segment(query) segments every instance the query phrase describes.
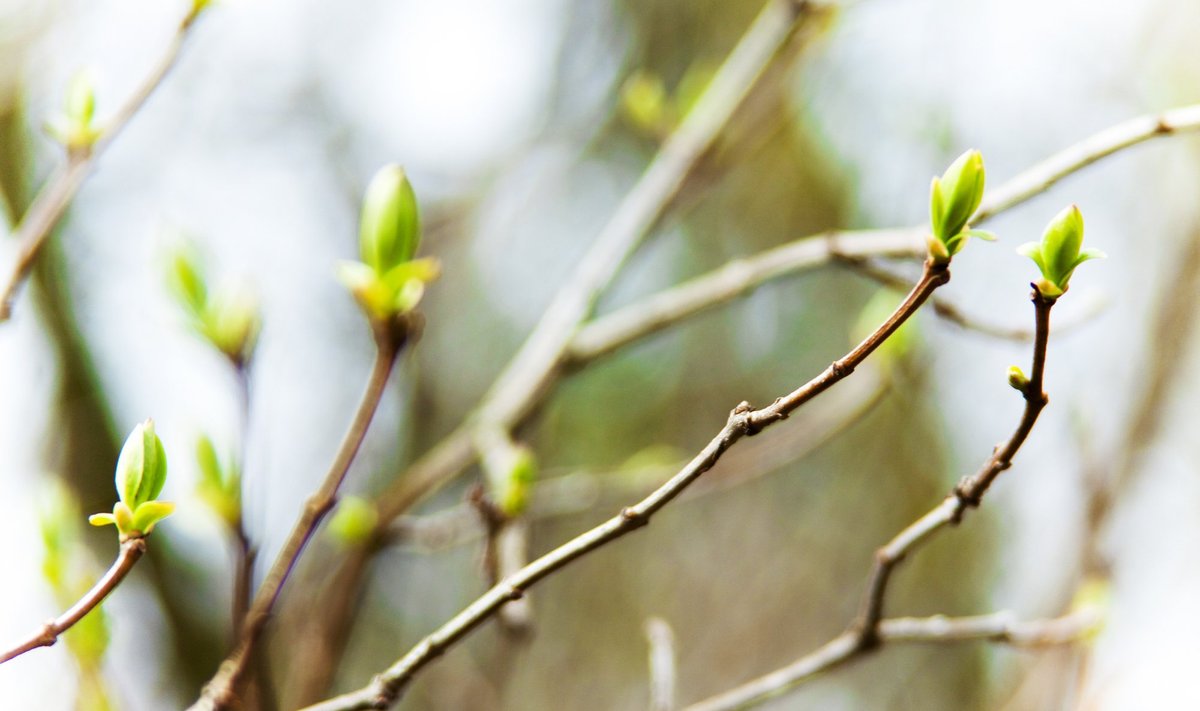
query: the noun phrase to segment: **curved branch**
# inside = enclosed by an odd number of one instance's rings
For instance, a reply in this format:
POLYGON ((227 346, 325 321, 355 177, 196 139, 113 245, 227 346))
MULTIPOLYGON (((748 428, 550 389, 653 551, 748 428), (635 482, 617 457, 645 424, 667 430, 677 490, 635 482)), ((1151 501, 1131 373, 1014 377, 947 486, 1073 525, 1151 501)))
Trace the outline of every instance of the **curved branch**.
POLYGON ((68 152, 67 163, 55 171, 43 186, 18 225, 15 236, 18 243, 16 259, 0 292, 0 324, 10 319, 17 292, 28 277, 43 246, 64 214, 95 160, 124 129, 177 63, 184 42, 203 8, 194 6, 180 23, 166 51, 152 72, 117 110, 109 121, 103 135, 86 151, 68 152))
MULTIPOLYGON (((878 632, 880 644, 918 643, 941 644, 971 641, 985 641, 1025 648, 1058 646, 1080 642, 1102 625, 1102 617, 1098 609, 1085 608, 1057 618, 1021 621, 1008 612, 960 618, 937 616, 926 618, 900 618, 880 620, 878 632)), ((687 707, 683 711, 731 711, 742 709, 778 695, 806 680, 852 660, 866 651, 857 644, 855 632, 845 632, 811 653, 782 668, 741 686, 687 707)))
POLYGON ((946 265, 927 261, 921 278, 894 312, 872 333, 842 358, 834 362, 819 375, 769 406, 756 410, 744 401, 732 410, 725 425, 689 464, 636 505, 622 509, 616 516, 549 552, 502 580, 474 602, 427 637, 364 688, 309 707, 308 711, 344 711, 386 708, 397 701, 404 690, 423 668, 500 610, 507 603, 520 598, 536 583, 591 552, 649 523, 651 517, 682 493, 689 485, 714 466, 723 453, 744 437, 753 435, 783 419, 807 402, 849 375, 910 317, 916 312, 935 290, 949 281, 950 275, 946 265))
POLYGON ((146 538, 139 536, 122 541, 118 556, 112 565, 101 578, 75 605, 58 617, 49 621, 26 640, 0 655, 0 665, 35 648, 53 646, 57 641, 58 637, 77 623, 100 604, 123 580, 146 551, 146 538))

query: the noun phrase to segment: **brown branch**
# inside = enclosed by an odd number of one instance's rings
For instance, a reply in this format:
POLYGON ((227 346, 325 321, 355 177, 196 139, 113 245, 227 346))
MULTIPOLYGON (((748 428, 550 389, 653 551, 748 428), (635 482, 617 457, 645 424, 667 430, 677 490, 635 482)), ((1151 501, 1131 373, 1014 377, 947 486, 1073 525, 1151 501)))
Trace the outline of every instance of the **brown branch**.
POLYGON ((248 666, 288 578, 323 518, 335 505, 337 492, 345 478, 363 440, 385 391, 387 382, 405 338, 381 329, 377 331, 375 360, 367 384, 351 424, 321 485, 307 500, 299 517, 251 603, 238 645, 205 688, 202 696, 191 708, 195 710, 215 711, 232 707, 248 666))
POLYGON ((792 412, 850 374, 915 312, 937 288, 948 282, 950 275, 946 265, 927 261, 921 279, 884 323, 842 358, 834 362, 819 375, 769 406, 756 410, 744 401, 732 410, 725 425, 693 460, 664 484, 634 506, 627 507, 614 517, 544 555, 502 581, 419 643, 407 654, 363 688, 310 707, 308 711, 343 711, 386 708, 393 704, 416 675, 427 665, 493 615, 508 602, 518 599, 536 583, 589 553, 649 523, 652 516, 682 493, 692 482, 714 466, 724 452, 740 440, 786 418, 792 412))
MULTIPOLYGON (((1073 644, 1093 633, 1103 621, 1097 609, 1085 608, 1057 618, 1022 621, 1007 612, 960 618, 937 616, 926 618, 899 618, 880 620, 878 627, 879 644, 923 643, 938 644, 972 641, 986 641, 1024 648, 1037 648, 1073 644)), ((811 653, 784 667, 743 685, 687 707, 684 711, 732 711, 749 707, 778 695, 808 679, 839 666, 864 654, 867 650, 860 646, 855 632, 848 630, 811 653)))
POLYGON ((143 536, 129 538, 121 543, 119 554, 113 564, 97 583, 74 605, 60 616, 46 623, 26 640, 0 655, 0 665, 35 648, 53 646, 57 641, 58 637, 77 623, 100 604, 123 580, 146 551, 146 541, 143 536))
POLYGON ((41 189, 19 223, 15 235, 18 244, 16 259, 0 292, 0 324, 10 319, 17 292, 28 277, 41 250, 68 207, 96 159, 124 129, 177 63, 183 45, 201 10, 194 7, 181 21, 165 52, 154 69, 111 117, 103 133, 89 149, 68 151, 67 162, 54 172, 41 189))
MULTIPOLYGON (((933 312, 942 319, 962 329, 998 339, 1019 342, 1032 342, 1036 332, 1032 329, 1003 326, 986 322, 968 315, 951 302, 936 295, 930 302, 933 312)), ((838 261, 855 272, 883 286, 899 291, 907 290, 909 282, 905 277, 867 259, 838 254, 838 261)), ((1060 320, 1054 329, 1058 336, 1088 323, 1103 310, 1103 301, 1092 301, 1083 312, 1068 320, 1060 320)))
MULTIPOLYGON (((876 369, 860 369, 855 377, 792 417, 793 425, 769 440, 752 440, 725 455, 714 469, 680 496, 680 501, 689 501, 752 483, 785 465, 803 458, 857 422, 884 398, 890 385, 876 369)), ((530 520, 542 520, 581 513, 604 503, 645 496, 665 478, 685 465, 684 461, 649 466, 633 471, 576 471, 539 480, 533 487, 527 516, 530 520)), ((405 545, 427 552, 465 545, 479 540, 485 533, 477 511, 466 502, 429 514, 400 516, 388 530, 386 545, 405 545)))
POLYGON ((884 605, 891 575, 896 567, 934 534, 952 524, 957 524, 968 509, 978 506, 989 487, 1002 472, 1010 467, 1014 456, 1026 440, 1048 399, 1044 391, 1045 358, 1049 335, 1049 316, 1055 300, 1042 297, 1035 287, 1032 296, 1035 312, 1035 335, 1030 376, 1021 391, 1025 405, 1019 424, 1009 439, 997 446, 990 457, 974 475, 964 478, 943 502, 903 530, 877 551, 861 612, 848 630, 808 655, 789 666, 693 707, 689 711, 710 711, 738 708, 783 692, 801 681, 878 648, 896 628, 886 630, 883 623, 884 605))

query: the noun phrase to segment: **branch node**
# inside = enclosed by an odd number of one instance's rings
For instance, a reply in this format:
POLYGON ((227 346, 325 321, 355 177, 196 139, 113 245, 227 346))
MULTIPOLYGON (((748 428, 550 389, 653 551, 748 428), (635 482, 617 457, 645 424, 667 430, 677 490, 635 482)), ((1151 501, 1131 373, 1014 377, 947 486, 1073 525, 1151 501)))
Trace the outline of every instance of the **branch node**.
POLYGON ((632 507, 625 507, 620 510, 620 515, 623 520, 629 522, 632 528, 639 528, 648 524, 649 520, 648 516, 632 507))

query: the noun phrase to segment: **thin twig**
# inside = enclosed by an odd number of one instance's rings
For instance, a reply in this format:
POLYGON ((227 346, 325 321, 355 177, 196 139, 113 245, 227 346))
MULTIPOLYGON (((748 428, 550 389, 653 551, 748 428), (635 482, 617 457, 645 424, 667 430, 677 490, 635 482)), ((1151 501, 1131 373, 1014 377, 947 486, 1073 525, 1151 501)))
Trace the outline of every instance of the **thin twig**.
MULTIPOLYGON (((919 643, 941 644, 971 641, 986 641, 1024 648, 1039 648, 1077 643, 1095 631, 1102 622, 1101 612, 1092 608, 1085 608, 1057 618, 1022 621, 1009 612, 959 618, 939 616, 924 618, 898 618, 881 620, 877 628, 880 644, 919 643)), ((812 677, 846 663, 864 653, 853 631, 848 631, 831 640, 817 650, 784 667, 743 685, 687 707, 684 711, 733 711, 751 706, 774 697, 812 677)))
POLYGON ((308 711, 344 711, 388 708, 422 669, 494 614, 505 604, 520 597, 533 585, 587 554, 647 524, 652 516, 678 496, 695 480, 715 465, 723 453, 738 441, 788 417, 790 413, 849 375, 920 307, 936 289, 949 281, 950 275, 946 265, 927 261, 921 278, 894 312, 871 334, 842 358, 834 362, 815 378, 766 407, 757 410, 745 401, 731 411, 725 425, 691 462, 664 484, 636 505, 625 508, 614 517, 544 555, 502 581, 422 641, 364 688, 310 707, 308 711))
POLYGON ((650 695, 649 711, 674 711, 676 707, 676 660, 674 635, 669 624, 661 618, 654 617, 646 620, 645 631, 649 647, 648 659, 649 663, 650 695))
POLYGON ((54 645, 60 635, 73 626, 94 609, 119 585, 146 551, 146 541, 143 536, 129 538, 121 543, 119 554, 113 564, 97 583, 72 607, 55 619, 49 621, 33 634, 28 639, 0 655, 0 665, 14 658, 34 649, 54 645))
POLYGON ((986 492, 999 474, 1011 466, 1012 459, 1026 440, 1048 399, 1043 389, 1046 350, 1049 336, 1049 316, 1055 300, 1043 298, 1035 287, 1032 296, 1035 312, 1035 335, 1030 376, 1021 391, 1025 406, 1019 424, 1010 438, 996 447, 991 456, 975 474, 964 478, 943 502, 903 530, 876 552, 874 564, 860 613, 847 631, 789 666, 693 707, 688 711, 712 711, 739 708, 780 694, 803 680, 877 648, 888 639, 883 624, 884 605, 891 576, 897 565, 937 532, 952 524, 957 524, 968 509, 978 506, 986 492))
POLYGON ((205 688, 202 696, 191 708, 196 711, 214 711, 231 707, 253 654, 282 591, 303 550, 324 517, 335 505, 337 492, 346 476, 370 425, 385 390, 388 379, 404 341, 386 334, 382 329, 376 340, 376 354, 370 376, 351 424, 319 489, 308 498, 299 517, 256 594, 248 612, 238 645, 205 688))
MULTIPOLYGON (((857 422, 880 402, 891 386, 877 369, 860 368, 855 377, 792 417, 793 425, 769 440, 752 440, 725 455, 715 468, 680 496, 680 501, 689 501, 749 484, 813 452, 857 422)), ((685 460, 636 469, 600 472, 578 471, 538 480, 531 493, 527 517, 534 521, 572 515, 591 510, 604 503, 645 496, 665 478, 687 464, 685 460)), ((426 552, 465 545, 479 540, 484 533, 478 513, 466 502, 430 514, 402 516, 393 523, 386 541, 388 545, 405 545, 426 552)))
POLYGON ((28 277, 43 246, 62 217, 96 159, 124 129, 177 63, 182 47, 203 8, 194 7, 181 21, 165 52, 154 69, 111 117, 103 133, 88 150, 69 151, 66 163, 52 174, 35 198, 18 225, 15 236, 18 243, 16 259, 0 292, 0 323, 10 319, 17 292, 28 277))
MULTIPOLYGON (((930 302, 933 312, 942 319, 962 329, 997 339, 1018 342, 1030 342, 1034 340, 1035 330, 1027 328, 1002 326, 984 321, 966 314, 958 306, 936 295, 930 302)), ((840 262, 859 274, 893 290, 900 291, 907 289, 910 282, 903 276, 867 259, 838 255, 840 262)), ((1058 336, 1088 323, 1104 309, 1104 303, 1102 299, 1091 301, 1083 311, 1066 320, 1058 320, 1054 333, 1058 336)))

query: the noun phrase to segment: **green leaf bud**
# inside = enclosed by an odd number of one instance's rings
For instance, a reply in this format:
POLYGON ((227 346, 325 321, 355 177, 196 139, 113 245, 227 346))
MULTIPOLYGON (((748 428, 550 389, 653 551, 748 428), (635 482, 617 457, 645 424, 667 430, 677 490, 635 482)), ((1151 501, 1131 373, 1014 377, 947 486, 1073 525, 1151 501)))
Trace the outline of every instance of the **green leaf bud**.
POLYGON ((378 512, 372 504, 362 498, 354 496, 345 496, 339 503, 330 521, 328 531, 331 536, 340 543, 347 546, 357 545, 366 541, 374 530, 378 522, 378 512))
POLYGON ((1024 391, 1029 382, 1027 377, 1018 366, 1013 365, 1008 368, 1008 382, 1010 386, 1019 391, 1024 391))
POLYGON ((1070 279, 1075 269, 1082 263, 1092 259, 1105 257, 1104 253, 1094 249, 1082 249, 1084 226, 1082 215, 1077 206, 1072 204, 1056 215, 1046 227, 1040 242, 1027 243, 1017 248, 1019 253, 1032 259, 1038 267, 1043 278, 1036 283, 1036 287, 1043 297, 1052 299, 1060 296, 1067 291, 1070 279))
POLYGON ((932 179, 930 194, 930 221, 933 238, 942 246, 936 247, 931 240, 930 255, 935 261, 946 262, 960 250, 973 231, 968 231, 969 221, 980 205, 984 192, 985 172, 981 154, 976 150, 969 150, 957 158, 941 177, 932 179))
POLYGON ((377 172, 367 189, 362 206, 360 225, 360 250, 362 261, 374 269, 376 273, 382 275, 399 264, 413 259, 419 247, 420 233, 418 206, 414 191, 401 166, 392 164, 384 167, 377 172))
POLYGON ((199 256, 193 246, 189 243, 181 241, 171 251, 168 257, 167 274, 167 284, 170 291, 192 319, 202 323, 207 308, 208 298, 208 287, 199 256))
POLYGON ((236 364, 245 363, 252 355, 261 326, 261 319, 257 299, 249 289, 242 287, 232 287, 219 290, 210 301, 204 317, 204 331, 207 338, 215 347, 236 364))
POLYGON ((661 77, 639 69, 625 81, 620 90, 620 105, 623 113, 629 122, 639 130, 653 135, 657 135, 669 129, 672 122, 668 114, 668 102, 667 93, 661 77))
POLYGON ((120 453, 116 468, 115 482, 121 501, 134 510, 138 505, 156 498, 164 487, 167 471, 167 461, 162 443, 154 431, 153 421, 148 419, 136 426, 127 439, 120 453))
POLYGON ((530 491, 537 475, 537 460, 531 449, 523 445, 516 445, 509 442, 507 446, 491 450, 487 454, 484 461, 493 500, 501 512, 508 517, 519 516, 527 508, 530 491))
POLYGON ((241 516, 241 488, 240 475, 235 466, 222 467, 211 439, 201 435, 196 444, 196 457, 200 472, 200 477, 196 489, 197 494, 229 527, 237 527, 241 516))
POLYGON ((154 500, 142 503, 134 510, 129 528, 129 533, 147 535, 151 533, 156 523, 172 514, 175 507, 173 503, 154 500))

